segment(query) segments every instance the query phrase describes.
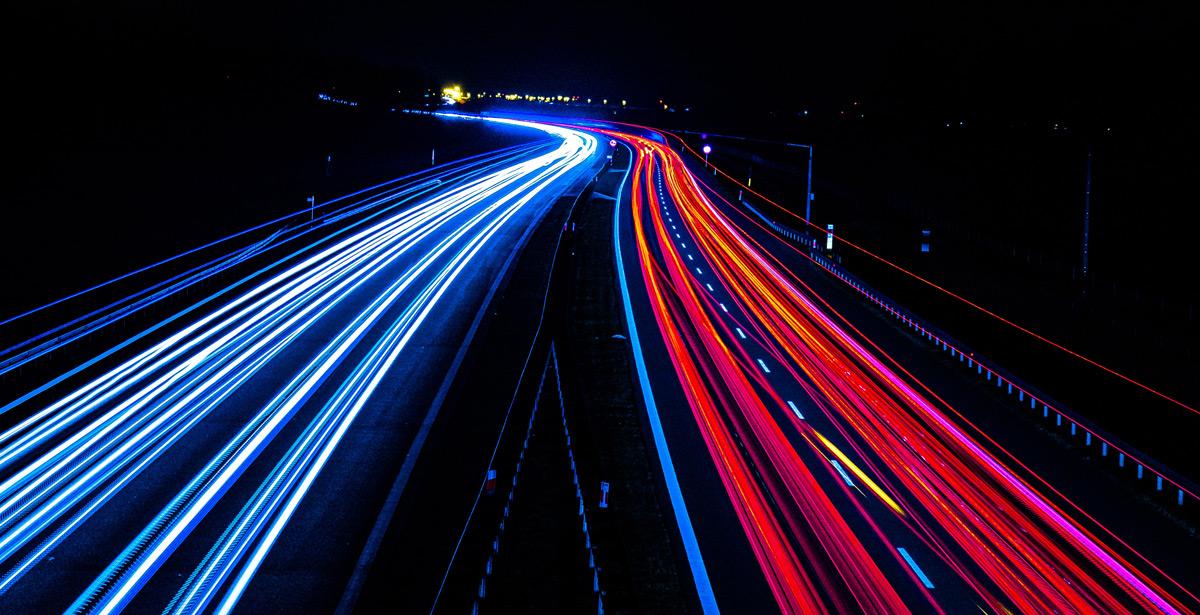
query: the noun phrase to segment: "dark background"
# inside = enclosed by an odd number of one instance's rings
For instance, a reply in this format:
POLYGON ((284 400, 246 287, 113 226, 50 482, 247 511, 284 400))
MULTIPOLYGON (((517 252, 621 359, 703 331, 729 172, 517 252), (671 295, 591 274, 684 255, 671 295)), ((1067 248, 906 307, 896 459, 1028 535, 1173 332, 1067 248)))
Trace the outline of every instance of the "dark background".
MULTIPOLYGON (((877 251, 1196 405, 1197 331, 1193 216, 1195 168, 1196 19, 1179 9, 1135 3, 1009 3, 990 7, 901 3, 738 3, 713 10, 694 3, 396 3, 74 2, 10 6, 3 21, 4 214, 0 221, 0 314, 6 315, 301 205, 308 194, 331 195, 419 168, 437 146, 445 160, 512 141, 403 117, 390 109, 430 103, 425 94, 453 81, 467 89, 629 100, 629 108, 471 103, 472 110, 503 108, 623 119, 661 126, 801 141, 817 146, 814 220, 828 222, 877 251), (1091 277, 1083 281, 1079 259, 1085 166, 1089 150, 1094 162, 1091 277), (920 228, 933 229, 933 253, 915 252, 920 228), (318 91, 361 103, 353 108, 318 102, 318 91)), ((755 185, 797 210, 802 202, 805 157, 795 149, 716 144, 720 163, 755 175, 755 185)), ((958 332, 960 315, 881 271, 866 270, 874 282, 958 332)))

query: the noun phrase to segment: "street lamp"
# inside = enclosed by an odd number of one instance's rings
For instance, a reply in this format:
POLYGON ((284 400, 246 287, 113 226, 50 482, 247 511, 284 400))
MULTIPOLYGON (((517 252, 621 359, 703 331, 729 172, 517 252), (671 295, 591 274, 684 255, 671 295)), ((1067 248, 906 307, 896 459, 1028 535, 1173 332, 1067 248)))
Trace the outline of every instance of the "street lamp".
MULTIPOLYGON (((709 136, 751 142, 768 143, 805 149, 808 153, 807 176, 805 202, 805 213, 803 219, 806 225, 811 224, 811 206, 813 199, 812 171, 813 167, 813 145, 751 138, 741 136, 707 133, 701 133, 689 131, 678 131, 684 134, 697 135, 706 140, 709 136)), ((706 169, 708 166, 708 155, 711 151, 711 145, 705 144, 702 149, 705 155, 706 169)))

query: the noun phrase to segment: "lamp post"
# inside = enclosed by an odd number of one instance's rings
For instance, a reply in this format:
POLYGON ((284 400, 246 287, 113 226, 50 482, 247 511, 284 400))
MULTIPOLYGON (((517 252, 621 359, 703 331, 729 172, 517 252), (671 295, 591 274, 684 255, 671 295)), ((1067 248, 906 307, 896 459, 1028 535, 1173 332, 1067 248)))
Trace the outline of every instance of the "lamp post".
POLYGON ((709 168, 709 154, 711 153, 712 149, 711 145, 706 144, 701 148, 705 156, 706 169, 709 168))
MULTIPOLYGON (((1089 242, 1090 220, 1090 206, 1092 187, 1092 151, 1089 146, 1087 157, 1084 202, 1082 243, 1081 256, 1081 269, 1082 277, 1086 282, 1089 272, 1089 242)), ((1086 293, 1086 284, 1083 291, 1086 293)))
POLYGON ((807 149, 808 153, 807 178, 806 187, 805 216, 804 218, 806 223, 810 223, 811 215, 811 204, 813 196, 812 176, 813 158, 813 149, 811 145, 802 145, 807 149))

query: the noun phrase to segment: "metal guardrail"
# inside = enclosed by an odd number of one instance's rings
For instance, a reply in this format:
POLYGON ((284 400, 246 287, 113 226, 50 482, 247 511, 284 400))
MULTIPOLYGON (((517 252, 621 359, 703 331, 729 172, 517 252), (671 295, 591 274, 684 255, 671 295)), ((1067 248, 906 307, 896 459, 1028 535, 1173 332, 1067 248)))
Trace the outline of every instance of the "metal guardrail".
POLYGON ((1099 446, 1101 458, 1114 458, 1118 468, 1132 467, 1137 480, 1142 481, 1148 473, 1154 480, 1155 492, 1176 491, 1174 500, 1178 506, 1183 506, 1185 501, 1200 502, 1200 488, 1186 478, 1167 468, 1149 456, 1101 429, 1074 411, 1051 399, 1047 394, 1025 383, 992 361, 978 355, 943 331, 914 316, 895 302, 866 284, 833 261, 809 247, 809 255, 813 262, 834 276, 901 323, 959 362, 987 382, 993 382, 1019 405, 1035 411, 1040 409, 1043 419, 1054 419, 1055 427, 1069 430, 1070 438, 1082 438, 1085 447, 1099 446))
POLYGON ((520 451, 518 455, 513 474, 497 529, 491 542, 491 548, 472 605, 471 614, 477 615, 488 594, 488 582, 495 571, 495 561, 501 550, 503 536, 510 518, 521 474, 537 417, 543 401, 542 396, 548 371, 553 364, 555 382, 562 427, 575 494, 580 531, 589 569, 592 573, 592 589, 596 602, 597 615, 603 615, 605 593, 600 582, 600 568, 597 564, 596 553, 589 528, 587 508, 576 465, 569 426, 567 421, 557 356, 553 342, 552 342, 538 387, 520 451))
POLYGON ((917 317, 819 252, 817 240, 771 219, 739 194, 739 203, 779 235, 807 249, 811 261, 844 283, 881 309, 971 370, 986 381, 993 382, 1020 405, 1035 411, 1040 408, 1044 420, 1054 419, 1055 427, 1067 430, 1071 438, 1082 438, 1085 447, 1099 446, 1101 458, 1114 458, 1118 468, 1134 467, 1133 474, 1139 482, 1150 475, 1156 492, 1175 491, 1174 502, 1181 507, 1188 501, 1200 503, 1200 486, 1098 427, 1076 412, 1055 401, 1048 395, 1018 378, 991 360, 982 358, 942 330, 917 317))

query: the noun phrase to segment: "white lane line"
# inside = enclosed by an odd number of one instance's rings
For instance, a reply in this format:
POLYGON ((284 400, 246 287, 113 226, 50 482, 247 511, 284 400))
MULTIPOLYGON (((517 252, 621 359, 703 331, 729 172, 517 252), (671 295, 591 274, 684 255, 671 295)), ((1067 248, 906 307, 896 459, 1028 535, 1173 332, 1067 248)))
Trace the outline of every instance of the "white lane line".
POLYGON ((768 367, 762 359, 757 359, 757 361, 760 366, 764 372, 768 374, 771 373, 769 368, 768 367))
POLYGON ((689 261, 694 261, 694 258, 689 254, 685 255, 688 257, 689 261))
POLYGON ((910 555, 904 547, 897 547, 897 550, 916 574, 926 588, 933 589, 934 585, 910 555))
POLYGON ((829 459, 829 460, 838 473, 839 473, 848 486, 853 488, 855 486, 848 474, 844 470, 838 461, 834 459, 829 459))
POLYGON ((696 267, 697 274, 702 275, 703 275, 703 271, 698 267, 696 267))
MULTIPOLYGON (((659 462, 662 469, 676 523, 679 530, 702 611, 707 615, 719 613, 719 609, 698 542, 668 448, 661 420, 652 390, 645 359, 642 352, 622 257, 620 228, 621 214, 621 199, 629 173, 628 169, 616 193, 618 197, 614 204, 614 255, 624 305, 625 317, 638 375, 659 462)), ((633 156, 632 148, 626 147, 633 156)))
POLYGON ((735 329, 740 338, 744 340, 748 337, 746 335, 740 327, 735 327, 735 329))
POLYGON ((724 303, 719 303, 721 310, 727 313, 729 312, 727 308, 724 303))
POLYGON ((706 283, 706 285, 707 289, 711 292, 715 292, 713 287, 710 283, 706 283))
POLYGON ((789 407, 795 414, 800 420, 805 420, 805 418, 797 407, 792 401, 789 400, 786 402, 789 407))

